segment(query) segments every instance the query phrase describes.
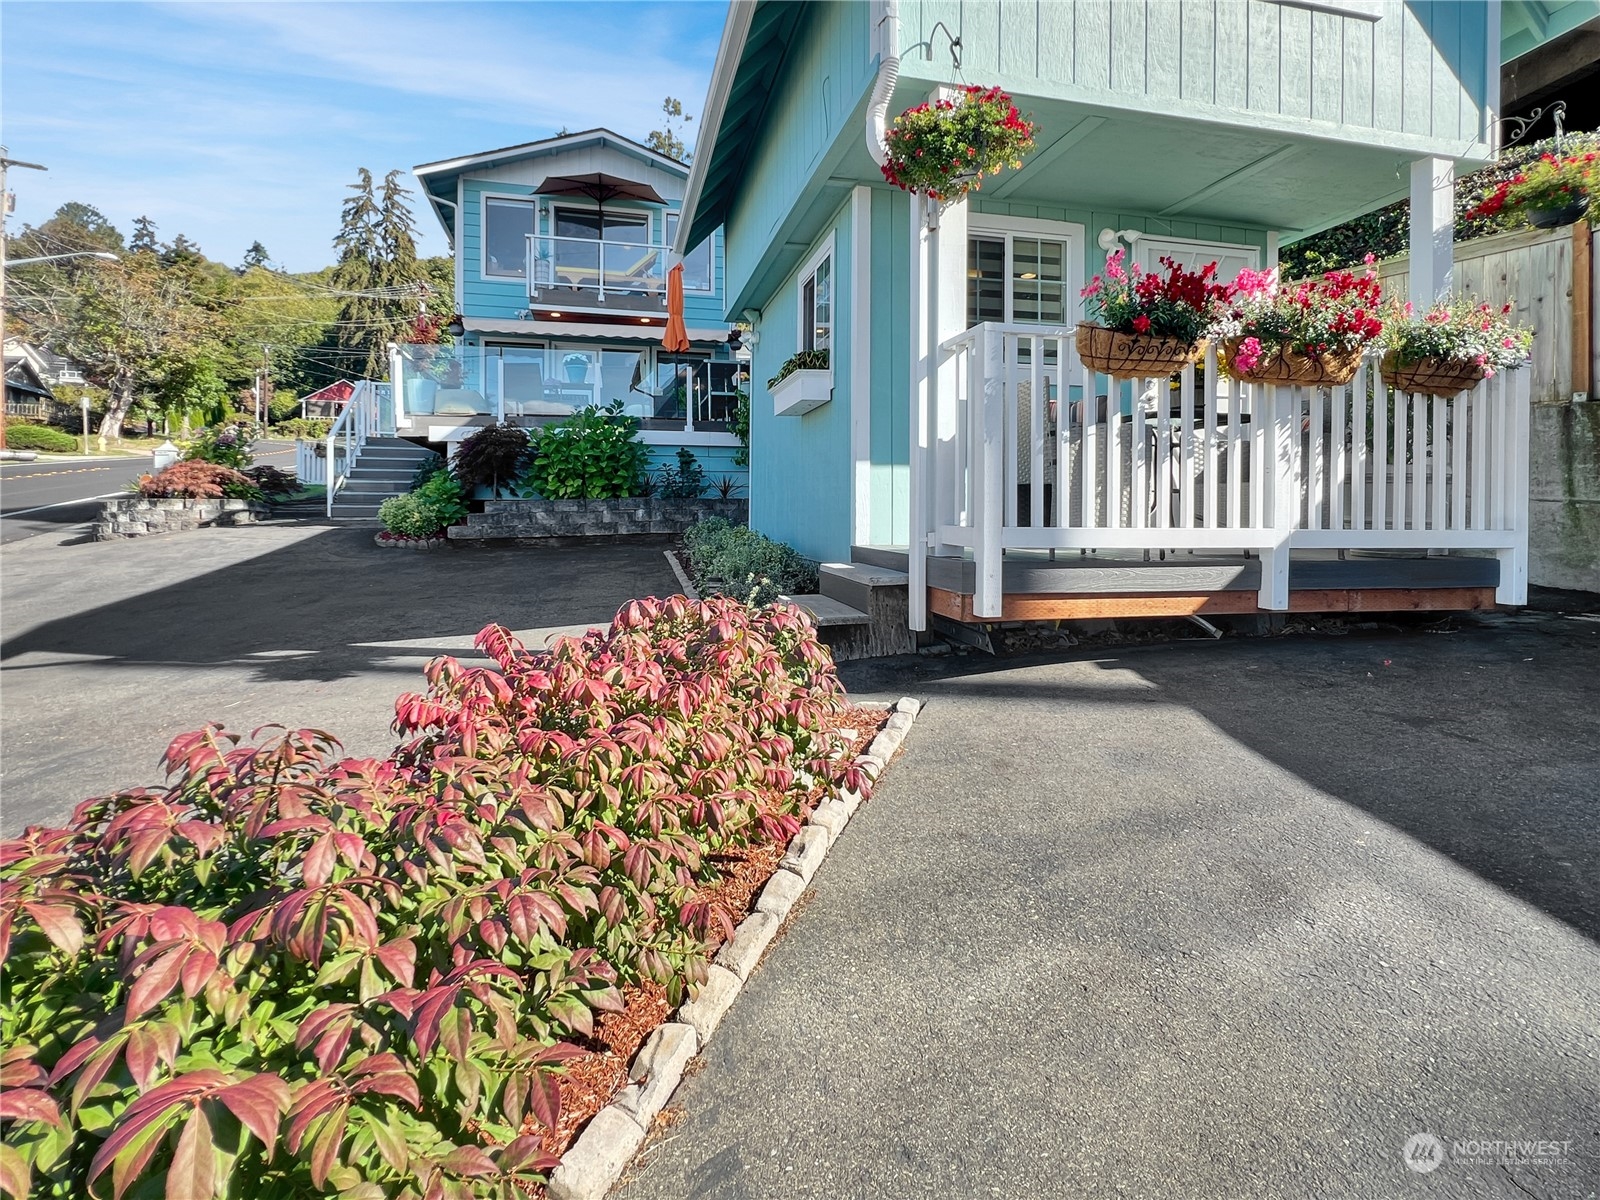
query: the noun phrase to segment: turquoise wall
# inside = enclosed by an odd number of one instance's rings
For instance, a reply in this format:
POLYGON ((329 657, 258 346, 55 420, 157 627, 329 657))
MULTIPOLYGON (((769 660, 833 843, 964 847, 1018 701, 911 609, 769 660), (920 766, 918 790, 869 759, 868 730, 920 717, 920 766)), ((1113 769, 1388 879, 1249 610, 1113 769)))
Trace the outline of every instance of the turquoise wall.
POLYGON ((1497 71, 1501 53, 1488 45, 1490 4, 1477 0, 1382 0, 1375 4, 1351 4, 1347 12, 1260 0, 902 0, 902 74, 941 83, 950 64, 947 37, 933 28, 940 21, 960 39, 964 78, 1017 93, 1247 125, 1253 122, 1345 140, 1387 144, 1418 138, 1434 140, 1451 157, 1486 157, 1490 146, 1484 116, 1491 59, 1497 71), (933 38, 933 62, 911 47, 933 38))
POLYGON ((834 240, 834 289, 833 398, 805 415, 776 417, 766 382, 798 348, 798 272, 792 273, 765 299, 753 354, 750 513, 751 526, 819 561, 848 561, 852 512, 850 383, 852 352, 847 333, 854 316, 849 281, 856 264, 850 237, 850 208, 848 203, 835 214, 802 261, 832 233, 834 240))
MULTIPOLYGON (((525 281, 484 278, 481 250, 483 199, 485 193, 507 196, 533 196, 534 186, 491 180, 467 178, 462 183, 463 199, 457 250, 462 260, 462 285, 461 311, 465 316, 513 319, 530 306, 525 281)), ((725 327, 723 311, 723 281, 725 266, 723 239, 720 233, 713 235, 713 292, 707 293, 685 291, 685 322, 692 327, 725 327)), ((606 206, 613 209, 640 208, 653 213, 651 237, 657 241, 665 238, 664 211, 677 211, 678 202, 671 202, 663 209, 653 206, 630 205, 619 201, 606 206)))
POLYGON ((870 456, 870 541, 878 545, 906 545, 909 539, 910 351, 910 197, 897 189, 874 188, 871 198, 871 302, 872 378, 870 456))

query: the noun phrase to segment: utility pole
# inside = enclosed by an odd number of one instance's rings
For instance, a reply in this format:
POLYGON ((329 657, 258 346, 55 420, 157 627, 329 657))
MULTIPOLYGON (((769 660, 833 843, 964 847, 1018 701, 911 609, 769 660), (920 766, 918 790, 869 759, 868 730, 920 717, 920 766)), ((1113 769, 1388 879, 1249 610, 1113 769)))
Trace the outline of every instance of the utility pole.
POLYGON ((43 171, 49 169, 39 164, 10 159, 6 147, 0 144, 0 451, 6 447, 5 426, 4 347, 5 329, 5 273, 6 241, 5 222, 12 209, 12 197, 7 189, 6 178, 8 169, 13 166, 43 171))

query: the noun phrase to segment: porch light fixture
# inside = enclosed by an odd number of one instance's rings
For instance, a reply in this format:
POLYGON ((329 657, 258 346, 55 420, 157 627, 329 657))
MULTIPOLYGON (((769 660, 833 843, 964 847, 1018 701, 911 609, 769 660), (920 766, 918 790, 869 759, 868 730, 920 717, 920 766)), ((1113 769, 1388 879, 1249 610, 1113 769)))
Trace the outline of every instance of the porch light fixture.
POLYGON ((466 331, 462 317, 458 314, 453 316, 446 327, 446 331, 452 338, 459 338, 463 336, 466 331))
POLYGON ((549 312, 549 316, 557 318, 561 317, 563 315, 561 312, 553 310, 549 312))
POLYGON ((1100 231, 1098 236, 1097 243, 1102 250, 1109 254, 1118 248, 1118 241, 1126 241, 1130 247, 1143 235, 1141 231, 1135 230, 1123 230, 1119 231, 1111 228, 1107 228, 1100 231))

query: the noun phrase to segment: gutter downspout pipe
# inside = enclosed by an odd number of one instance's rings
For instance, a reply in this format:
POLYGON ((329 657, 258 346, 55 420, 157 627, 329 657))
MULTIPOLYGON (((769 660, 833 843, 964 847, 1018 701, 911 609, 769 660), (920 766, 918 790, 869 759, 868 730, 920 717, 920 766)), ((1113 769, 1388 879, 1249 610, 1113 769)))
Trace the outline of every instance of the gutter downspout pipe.
POLYGON ((899 63, 900 27, 898 13, 898 0, 880 0, 881 12, 877 24, 880 52, 879 66, 868 108, 865 134, 869 153, 880 167, 887 161, 886 133, 888 108, 899 77, 899 63))

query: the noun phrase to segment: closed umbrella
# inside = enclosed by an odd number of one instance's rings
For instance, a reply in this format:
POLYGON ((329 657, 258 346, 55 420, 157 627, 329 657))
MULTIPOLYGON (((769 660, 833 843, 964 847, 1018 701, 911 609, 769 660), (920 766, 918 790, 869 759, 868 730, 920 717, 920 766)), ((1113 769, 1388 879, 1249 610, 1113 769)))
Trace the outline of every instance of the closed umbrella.
MULTIPOLYGON (((668 274, 667 293, 668 314, 662 341, 663 350, 670 355, 683 355, 690 349, 691 343, 687 337, 684 316, 683 264, 673 265, 668 274)), ((684 404, 691 403, 687 381, 683 381, 684 404)))

